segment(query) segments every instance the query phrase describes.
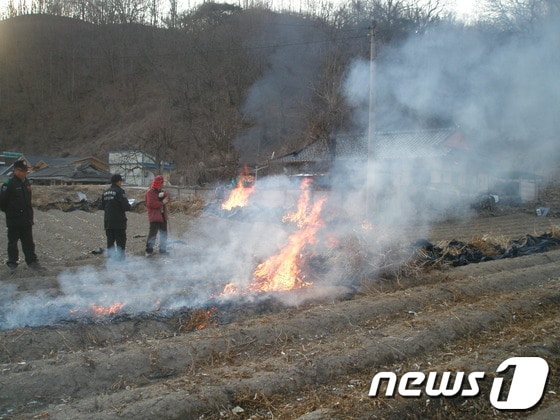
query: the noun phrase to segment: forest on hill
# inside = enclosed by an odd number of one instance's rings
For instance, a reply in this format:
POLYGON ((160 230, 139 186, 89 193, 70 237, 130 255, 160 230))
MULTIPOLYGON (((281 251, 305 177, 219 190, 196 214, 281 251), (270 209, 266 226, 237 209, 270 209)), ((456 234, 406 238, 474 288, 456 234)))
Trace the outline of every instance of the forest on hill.
POLYGON ((27 10, 10 1, 12 7, 0 22, 0 149, 36 155, 65 156, 93 155, 105 160, 110 150, 143 149, 175 164, 174 183, 193 185, 230 177, 237 172, 240 164, 265 162, 273 153, 277 156, 296 150, 318 138, 334 138, 341 133, 366 132, 371 57, 376 62, 376 129, 384 131, 457 126, 482 143, 493 145, 496 150, 519 149, 538 138, 546 145, 557 138, 558 88, 547 83, 558 75, 559 57, 548 58, 545 66, 536 64, 557 46, 558 1, 531 0, 531 8, 507 1, 490 1, 492 17, 468 26, 449 15, 442 1, 398 1, 376 0, 350 3, 309 12, 275 11, 261 4, 241 6, 208 2, 183 13, 158 14, 148 0, 127 1, 128 9, 109 9, 122 2, 84 1, 71 2, 33 1, 27 10), (523 99, 524 105, 515 105, 514 99, 523 99))

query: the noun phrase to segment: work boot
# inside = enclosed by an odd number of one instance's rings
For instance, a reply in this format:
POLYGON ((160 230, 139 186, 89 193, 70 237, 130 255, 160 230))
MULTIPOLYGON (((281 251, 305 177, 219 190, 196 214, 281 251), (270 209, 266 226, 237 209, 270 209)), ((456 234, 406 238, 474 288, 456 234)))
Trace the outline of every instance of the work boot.
POLYGON ((11 274, 15 273, 16 270, 18 266, 18 264, 13 262, 7 262, 6 264, 9 269, 11 274))

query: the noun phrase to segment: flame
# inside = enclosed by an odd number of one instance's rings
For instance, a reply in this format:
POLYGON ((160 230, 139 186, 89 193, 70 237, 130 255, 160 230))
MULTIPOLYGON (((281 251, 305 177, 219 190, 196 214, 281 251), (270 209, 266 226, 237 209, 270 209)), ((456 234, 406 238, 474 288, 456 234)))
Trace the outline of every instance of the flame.
POLYGON ((313 200, 312 195, 312 178, 304 178, 300 186, 300 195, 297 202, 296 210, 285 215, 282 222, 293 222, 298 229, 289 236, 287 245, 283 247, 280 251, 257 266, 253 273, 253 282, 243 291, 235 283, 228 283, 218 296, 237 295, 249 292, 264 292, 293 290, 309 286, 313 283, 306 280, 301 268, 304 258, 304 248, 308 245, 316 243, 316 233, 324 224, 320 216, 323 205, 327 199, 326 195, 313 200))
POLYGON ((243 172, 238 176, 238 180, 235 188, 231 191, 229 196, 226 201, 222 203, 221 208, 224 210, 231 210, 236 207, 243 207, 247 206, 249 197, 254 191, 254 179, 252 175, 250 175, 247 165, 244 165, 243 172))
POLYGON ((119 302, 114 303, 114 304, 107 306, 92 304, 89 306, 88 310, 84 309, 71 309, 68 311, 72 314, 85 314, 87 313, 99 316, 113 315, 119 312, 124 306, 124 304, 119 302))
POLYGON ((124 304, 122 303, 117 302, 112 305, 108 306, 105 306, 92 304, 90 308, 93 313, 97 315, 111 315, 115 314, 121 310, 124 306, 124 304))
POLYGON ((220 296, 225 295, 235 295, 239 294, 239 291, 237 286, 233 283, 228 283, 224 288, 224 289, 220 295, 220 296))
POLYGON ((286 214, 281 221, 286 222, 291 222, 295 223, 299 228, 303 227, 306 221, 306 215, 310 207, 311 197, 311 192, 312 178, 304 178, 301 183, 300 188, 300 195, 298 199, 296 211, 286 214))
POLYGON ((283 291, 301 288, 313 284, 306 281, 301 269, 301 265, 303 261, 303 250, 307 245, 316 243, 316 233, 324 225, 320 215, 323 204, 326 200, 326 196, 322 197, 311 203, 311 178, 305 178, 300 187, 301 191, 296 211, 286 215, 282 220, 295 223, 299 229, 291 234, 288 240, 288 244, 276 254, 257 266, 254 272, 254 282, 249 287, 250 291, 266 292, 273 291, 283 291))
POLYGON ((215 318, 217 314, 217 308, 213 307, 207 310, 201 309, 194 310, 186 323, 180 326, 180 331, 198 331, 202 330, 215 323, 215 318))
POLYGON ((363 230, 370 231, 374 229, 374 225, 369 221, 364 221, 361 223, 361 227, 363 230))

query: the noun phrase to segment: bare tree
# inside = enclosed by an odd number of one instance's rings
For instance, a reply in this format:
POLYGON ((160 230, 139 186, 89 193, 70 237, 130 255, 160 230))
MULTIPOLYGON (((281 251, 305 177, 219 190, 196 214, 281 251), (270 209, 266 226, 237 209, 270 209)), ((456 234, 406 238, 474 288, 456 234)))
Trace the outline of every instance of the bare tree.
POLYGON ((486 0, 484 10, 486 19, 505 30, 516 31, 529 31, 549 16, 556 16, 560 15, 560 2, 557 0, 486 0))
POLYGON ((156 125, 149 128, 144 136, 140 136, 139 143, 143 151, 153 157, 156 168, 156 174, 162 174, 165 166, 168 162, 172 161, 174 151, 178 148, 170 126, 162 122, 160 125, 156 125))
POLYGON ((159 23, 160 16, 161 0, 150 0, 149 9, 150 22, 148 23, 153 26, 157 26, 159 23))
POLYGON ((167 18, 164 21, 168 28, 174 29, 177 27, 178 13, 178 1, 176 0, 169 0, 169 9, 167 18))
POLYGON ((10 18, 17 16, 18 12, 18 11, 14 3, 14 0, 9 0, 5 13, 5 17, 10 18))
POLYGON ((115 15, 118 21, 110 23, 144 23, 149 6, 148 4, 148 0, 109 0, 112 7, 115 12, 115 15))

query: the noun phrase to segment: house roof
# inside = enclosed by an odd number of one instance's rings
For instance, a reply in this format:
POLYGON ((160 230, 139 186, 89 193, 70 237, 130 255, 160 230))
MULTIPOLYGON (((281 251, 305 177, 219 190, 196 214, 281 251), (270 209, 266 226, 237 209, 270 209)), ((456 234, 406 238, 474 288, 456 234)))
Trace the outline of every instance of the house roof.
POLYGON ((12 170, 12 165, 6 166, 1 165, 0 168, 0 176, 2 176, 6 175, 6 176, 11 174, 12 170))
POLYGON ((31 166, 37 166, 40 162, 44 162, 47 166, 55 166, 66 165, 73 162, 77 158, 67 157, 52 157, 44 156, 28 155, 24 155, 25 158, 31 166))
POLYGON ((400 132, 381 133, 374 141, 374 155, 386 159, 412 158, 441 157, 449 155, 453 150, 458 148, 465 149, 466 143, 460 133, 453 129, 442 129, 438 130, 431 130, 400 132))
POLYGON ((110 183, 111 173, 107 171, 97 167, 90 162, 86 162, 79 165, 74 165, 71 163, 66 165, 52 166, 48 166, 31 172, 27 177, 31 180, 55 180, 69 182, 87 182, 110 183))
MULTIPOLYGON (((99 159, 94 157, 58 157, 27 155, 19 154, 19 158, 24 158, 33 169, 26 177, 32 180, 56 180, 68 182, 87 182, 104 183, 110 180, 111 174, 107 171, 109 168, 107 164, 99 159)), ((8 165, 4 166, 0 166, 0 176, 11 176, 13 169, 13 161, 8 165)))
POLYGON ((107 164, 99 159, 92 156, 84 157, 62 157, 40 156, 35 155, 29 156, 27 155, 23 157, 28 161, 31 166, 37 167, 46 166, 52 167, 57 166, 64 166, 73 164, 77 165, 88 162, 92 163, 96 166, 101 169, 107 170, 109 167, 107 164))
MULTIPOLYGON (((375 137, 373 154, 376 158, 385 159, 419 158, 426 157, 442 157, 451 153, 455 149, 468 150, 468 145, 461 133, 454 129, 440 129, 434 130, 390 132, 378 132, 375 137)), ((340 159, 363 159, 367 157, 368 153, 367 137, 360 135, 343 135, 338 137, 332 142, 335 146, 335 158, 340 159)), ((325 139, 318 139, 301 149, 270 161, 276 163, 296 163, 325 160, 329 159, 329 149, 325 139)))
POLYGON ((12 166, 15 161, 20 158, 23 154, 19 152, 9 152, 5 151, 0 154, 0 176, 4 177, 12 175, 12 166))
POLYGON ((308 162, 320 160, 325 160, 329 153, 329 149, 326 142, 322 139, 317 139, 308 145, 298 150, 282 156, 275 158, 271 159, 271 162, 308 162))

